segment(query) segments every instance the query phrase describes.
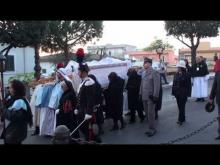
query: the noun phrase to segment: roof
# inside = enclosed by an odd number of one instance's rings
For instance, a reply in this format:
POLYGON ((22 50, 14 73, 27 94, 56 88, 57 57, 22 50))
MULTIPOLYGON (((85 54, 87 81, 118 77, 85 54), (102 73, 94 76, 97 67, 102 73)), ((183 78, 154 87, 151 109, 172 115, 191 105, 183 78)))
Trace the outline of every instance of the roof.
MULTIPOLYGON (((205 49, 197 49, 198 54, 199 53, 203 53, 216 52, 220 52, 220 47, 211 47, 213 48, 205 49)), ((183 48, 185 49, 179 49, 179 53, 191 53, 191 49, 183 48)))
MULTIPOLYGON (((126 52, 126 54, 128 54, 134 56, 149 55, 159 55, 154 51, 134 51, 130 52, 126 52)), ((166 51, 162 54, 168 54, 166 53, 171 52, 171 50, 167 50, 169 51, 166 51)))
MULTIPOLYGON (((65 56, 62 54, 52 54, 54 55, 40 56, 40 62, 48 62, 57 63, 63 61, 65 61, 65 56)), ((73 53, 71 53, 71 58, 74 58, 75 56, 75 54, 73 53)))
POLYGON ((114 45, 110 44, 105 44, 107 45, 93 46, 88 46, 87 49, 94 49, 101 48, 105 48, 109 49, 110 48, 114 48, 127 47, 135 47, 136 49, 136 46, 125 44, 114 45))

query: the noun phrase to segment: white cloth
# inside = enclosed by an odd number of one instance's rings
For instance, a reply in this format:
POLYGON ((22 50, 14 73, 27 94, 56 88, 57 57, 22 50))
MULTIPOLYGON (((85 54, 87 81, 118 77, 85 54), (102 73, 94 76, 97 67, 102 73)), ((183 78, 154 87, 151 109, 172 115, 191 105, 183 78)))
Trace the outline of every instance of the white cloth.
POLYGON ((43 91, 43 85, 39 85, 36 95, 35 104, 35 106, 39 106, 41 104, 43 91))
POLYGON ((75 93, 76 92, 77 94, 77 90, 80 84, 81 84, 81 80, 77 73, 75 72, 73 72, 72 77, 72 82, 75 93))
POLYGON ((10 110, 17 111, 21 109, 27 110, 27 106, 25 102, 23 101, 25 100, 19 99, 15 101, 12 106, 7 109, 10 110))
POLYGON ((209 77, 205 76, 203 77, 197 77, 193 78, 192 94, 192 97, 199 98, 209 97, 208 96, 208 80, 207 78, 209 77))
POLYGON ((41 108, 40 111, 41 111, 40 114, 40 136, 45 135, 53 136, 54 134, 54 129, 55 117, 55 113, 53 109, 47 108, 41 108))
POLYGON ((40 122, 40 108, 39 108, 35 106, 35 102, 37 97, 38 90, 40 89, 41 85, 37 85, 35 88, 35 89, 31 97, 30 103, 31 111, 32 109, 33 119, 33 125, 34 127, 39 126, 40 122))
POLYGON ((77 94, 79 94, 80 90, 83 85, 88 86, 95 84, 94 80, 89 77, 88 77, 84 78, 84 80, 82 82, 79 86, 77 90, 77 94))
POLYGON ((59 101, 63 93, 63 91, 60 83, 57 83, 53 89, 50 100, 48 106, 49 108, 53 109, 57 109, 59 105, 59 101))

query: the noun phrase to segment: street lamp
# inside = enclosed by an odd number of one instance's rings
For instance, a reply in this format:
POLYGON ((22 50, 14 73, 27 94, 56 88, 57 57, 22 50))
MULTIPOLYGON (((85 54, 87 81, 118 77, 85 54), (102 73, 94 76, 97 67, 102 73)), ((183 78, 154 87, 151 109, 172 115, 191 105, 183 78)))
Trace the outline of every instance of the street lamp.
POLYGON ((162 47, 158 47, 156 50, 157 54, 159 54, 159 61, 161 59, 161 55, 162 55, 165 48, 161 46, 162 47))
POLYGON ((5 64, 6 58, 1 51, 0 56, 0 67, 1 77, 1 81, 2 95, 2 99, 4 99, 4 84, 3 77, 3 73, 5 70, 5 64))

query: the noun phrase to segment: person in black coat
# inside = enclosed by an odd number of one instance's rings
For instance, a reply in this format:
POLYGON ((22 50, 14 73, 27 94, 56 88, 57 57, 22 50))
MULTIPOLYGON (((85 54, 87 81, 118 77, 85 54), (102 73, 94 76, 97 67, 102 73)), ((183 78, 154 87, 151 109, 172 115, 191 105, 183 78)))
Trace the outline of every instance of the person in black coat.
POLYGON ((159 97, 157 98, 159 98, 155 106, 155 118, 157 121, 158 117, 158 111, 160 111, 162 106, 162 100, 163 92, 161 78, 160 81, 160 86, 159 97))
POLYGON ((206 75, 210 74, 209 73, 207 65, 204 59, 203 61, 201 57, 197 57, 196 60, 196 64, 193 65, 192 68, 193 88, 192 86, 192 97, 195 97, 197 102, 199 101, 204 102, 205 100, 204 98, 208 96, 208 82, 206 78, 206 75))
POLYGON ((11 80, 9 87, 9 91, 10 95, 4 100, 4 104, 5 108, 3 109, 4 127, 3 132, 1 137, 4 138, 4 143, 7 144, 21 144, 23 140, 27 137, 28 125, 31 127, 33 124, 33 117, 30 106, 26 98, 25 97, 26 90, 24 85, 21 81, 17 80, 13 80, 12 82, 11 80))
MULTIPOLYGON (((77 117, 74 113, 75 107, 76 109, 77 100, 76 95, 73 88, 72 83, 72 82, 65 80, 61 82, 61 86, 64 92, 61 97, 59 103, 59 112, 57 115, 56 126, 63 125, 67 126, 68 129, 72 132, 77 126, 77 117)), ((78 130, 71 136, 74 138, 79 138, 79 132, 78 130)))
MULTIPOLYGON (((185 59, 184 60, 186 64, 186 70, 188 74, 190 77, 191 79, 193 72, 192 67, 190 66, 188 61, 189 60, 185 59)), ((189 97, 191 97, 192 87, 192 85, 190 85, 189 92, 189 97)))
POLYGON ((216 102, 217 106, 218 104, 218 118, 217 116, 218 122, 218 136, 214 139, 219 140, 220 140, 220 70, 218 70, 215 75, 212 87, 209 98, 209 103, 213 103, 215 98, 216 102))
POLYGON ((138 75, 136 70, 134 69, 132 69, 128 75, 128 81, 126 85, 126 88, 128 96, 128 107, 131 112, 130 122, 128 123, 134 123, 135 121, 135 113, 137 109, 138 115, 141 121, 145 120, 144 119, 143 110, 140 106, 140 102, 139 93, 141 81, 141 76, 138 75))
POLYGON ((77 110, 75 111, 77 114, 78 112, 78 118, 80 123, 84 121, 83 125, 80 128, 82 132, 85 136, 85 140, 87 141, 91 141, 94 140, 95 137, 94 132, 92 126, 94 124, 95 120, 94 105, 95 107, 95 97, 96 93, 95 88, 95 82, 89 76, 88 78, 88 73, 90 69, 86 63, 83 63, 79 65, 78 71, 79 76, 82 80, 82 82, 79 87, 78 90, 78 101, 77 110))
POLYGON ((125 126, 124 120, 123 117, 123 94, 124 84, 124 80, 118 76, 115 72, 111 72, 108 77, 109 81, 110 82, 108 87, 106 90, 108 97, 109 107, 108 107, 111 114, 111 116, 113 119, 114 125, 112 129, 110 130, 117 130, 119 129, 118 124, 118 119, 121 123, 121 128, 122 130, 125 126))
POLYGON ((186 70, 185 61, 181 61, 177 64, 178 70, 178 71, 174 76, 173 84, 172 89, 172 95, 174 95, 177 101, 178 108, 179 110, 179 114, 177 124, 182 125, 183 122, 185 122, 185 106, 187 101, 187 97, 190 95, 189 91, 190 93, 191 80, 189 75, 186 70))
POLYGON ((91 74, 87 76, 91 78, 95 81, 95 108, 96 122, 98 126, 99 129, 98 134, 99 135, 103 134, 104 132, 102 126, 104 122, 103 107, 103 96, 102 89, 100 83, 99 83, 94 75, 91 74))

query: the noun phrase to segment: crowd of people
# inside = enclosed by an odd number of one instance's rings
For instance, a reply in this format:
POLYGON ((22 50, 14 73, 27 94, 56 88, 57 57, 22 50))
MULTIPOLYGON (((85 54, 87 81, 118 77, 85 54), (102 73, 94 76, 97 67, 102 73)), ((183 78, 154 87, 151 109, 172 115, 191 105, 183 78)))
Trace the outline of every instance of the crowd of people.
MULTIPOLYGON (((33 135, 41 135, 53 137, 54 144, 76 144, 77 140, 74 141, 70 139, 78 139, 83 138, 86 142, 90 142, 94 141, 98 143, 102 142, 101 137, 104 132, 103 126, 105 119, 112 118, 112 127, 110 131, 116 131, 120 129, 124 129, 126 125, 123 115, 123 94, 126 90, 128 99, 128 108, 130 111, 130 116, 129 123, 132 124, 136 122, 136 110, 141 123, 146 119, 148 128, 145 134, 149 137, 154 136, 157 132, 157 126, 155 121, 158 119, 158 112, 162 107, 162 98, 163 92, 161 78, 165 76, 152 67, 152 59, 144 58, 143 68, 130 68, 127 73, 128 77, 127 81, 123 79, 113 71, 108 75, 109 85, 104 90, 94 75, 88 73, 90 70, 87 64, 83 62, 82 56, 79 56, 78 61, 79 62, 78 73, 80 80, 76 80, 75 72, 70 74, 64 69, 62 65, 57 65, 56 76, 56 82, 36 86, 35 90, 29 103, 25 97, 25 88, 22 82, 14 79, 9 86, 9 94, 3 100, 4 107, 2 113, 2 121, 4 121, 4 130, 1 137, 4 138, 5 144, 20 144, 27 136, 28 125, 36 127, 33 135)), ((180 126, 186 121, 185 114, 185 107, 188 97, 195 97, 197 102, 204 102, 208 95, 208 76, 209 72, 205 60, 201 57, 197 57, 194 65, 190 66, 187 60, 180 60, 177 65, 177 71, 174 76, 171 95, 175 96, 179 112, 177 122, 180 126)), ((217 101, 219 110, 219 135, 218 139, 220 139, 220 98, 219 94, 220 84, 220 60, 217 59, 215 69, 216 74, 211 93, 208 102, 212 104, 215 97, 217 101)))

